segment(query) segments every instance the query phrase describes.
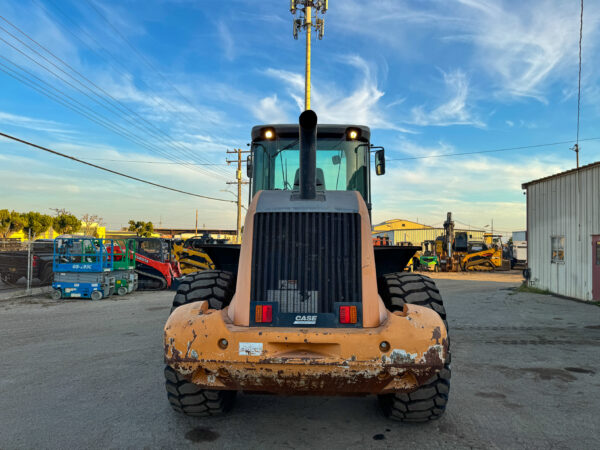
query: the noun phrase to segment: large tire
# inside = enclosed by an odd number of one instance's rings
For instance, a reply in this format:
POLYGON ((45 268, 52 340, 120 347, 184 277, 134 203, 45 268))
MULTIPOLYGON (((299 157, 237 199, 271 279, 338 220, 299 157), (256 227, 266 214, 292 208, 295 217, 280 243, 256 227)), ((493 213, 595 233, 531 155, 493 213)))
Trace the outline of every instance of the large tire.
POLYGON ((173 302, 171 312, 178 307, 187 304, 202 300, 208 301, 210 308, 219 310, 227 306, 231 300, 235 287, 235 279, 232 273, 218 270, 207 270, 186 276, 179 286, 173 302))
MULTIPOLYGON (((187 380, 171 367, 166 366, 164 371, 166 387, 169 402, 175 411, 191 416, 202 417, 218 415, 228 412, 233 407, 237 391, 203 389, 187 380)), ((216 270, 209 270, 186 276, 185 280, 180 284, 174 299, 171 312, 180 306, 202 300, 208 301, 211 309, 221 309, 229 304, 233 296, 235 284, 235 278, 232 273, 216 270)))
MULTIPOLYGON (((379 395, 379 402, 385 415, 395 420, 406 422, 424 422, 437 419, 443 415, 448 399, 450 386, 451 372, 450 364, 451 360, 449 351, 443 369, 419 388, 409 393, 400 393, 379 395)), ((439 314, 448 330, 446 313, 441 296, 433 280, 426 276, 418 274, 393 273, 384 275, 379 281, 379 293, 389 311, 402 310, 405 304, 413 304, 430 308, 439 314)))
POLYGON ((202 417, 219 415, 227 412, 231 410, 234 404, 237 392, 224 390, 207 390, 187 381, 183 376, 167 365, 164 371, 166 388, 169 402, 174 410, 189 416, 202 417))
POLYGON ((40 276, 40 284, 43 286, 52 284, 53 278, 53 268, 51 263, 47 263, 43 269, 40 276))

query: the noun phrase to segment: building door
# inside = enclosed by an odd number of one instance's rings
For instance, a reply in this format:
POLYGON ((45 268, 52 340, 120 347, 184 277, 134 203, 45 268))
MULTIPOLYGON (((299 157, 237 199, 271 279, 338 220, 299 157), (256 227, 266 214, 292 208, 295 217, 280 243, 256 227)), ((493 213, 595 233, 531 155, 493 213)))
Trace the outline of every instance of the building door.
POLYGON ((592 257, 593 269, 592 267, 593 289, 592 294, 595 301, 600 301, 600 235, 592 236, 592 257))

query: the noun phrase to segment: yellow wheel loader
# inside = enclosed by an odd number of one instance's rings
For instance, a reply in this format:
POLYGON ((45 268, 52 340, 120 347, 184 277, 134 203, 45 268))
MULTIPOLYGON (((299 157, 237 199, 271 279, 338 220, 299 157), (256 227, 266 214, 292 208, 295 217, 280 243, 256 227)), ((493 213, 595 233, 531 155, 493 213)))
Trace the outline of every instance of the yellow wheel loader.
POLYGON ((384 150, 372 151, 369 127, 349 125, 318 125, 315 112, 307 110, 300 115, 299 125, 270 125, 254 127, 248 169, 251 179, 251 202, 247 212, 237 264, 229 270, 210 270, 187 276, 178 289, 171 314, 164 328, 165 376, 168 399, 174 410, 192 416, 208 416, 229 411, 238 392, 310 395, 377 395, 385 415, 401 421, 426 421, 439 418, 446 408, 450 385, 450 357, 446 315, 442 300, 434 281, 423 275, 403 272, 404 266, 419 248, 410 246, 373 246, 370 213, 370 178, 371 156, 374 152, 376 175, 385 173, 384 150))

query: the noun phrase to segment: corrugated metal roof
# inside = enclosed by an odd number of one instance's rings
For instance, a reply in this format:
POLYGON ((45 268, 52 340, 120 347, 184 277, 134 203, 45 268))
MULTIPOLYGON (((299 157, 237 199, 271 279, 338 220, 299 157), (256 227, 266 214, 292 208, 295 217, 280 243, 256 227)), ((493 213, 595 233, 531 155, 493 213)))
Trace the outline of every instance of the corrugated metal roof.
POLYGON ((600 165, 600 161, 585 165, 577 169, 576 168, 566 171, 545 177, 522 184, 522 189, 526 189, 530 185, 534 184, 551 179, 562 176, 577 172, 578 171, 583 171, 600 165))

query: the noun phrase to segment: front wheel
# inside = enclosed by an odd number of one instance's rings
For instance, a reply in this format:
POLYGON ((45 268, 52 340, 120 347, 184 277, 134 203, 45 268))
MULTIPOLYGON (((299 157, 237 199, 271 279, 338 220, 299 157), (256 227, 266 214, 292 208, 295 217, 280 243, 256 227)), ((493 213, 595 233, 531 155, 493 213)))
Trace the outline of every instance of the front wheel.
POLYGON ((91 299, 95 301, 102 299, 103 295, 104 294, 100 291, 96 291, 98 290, 91 292, 91 299))
POLYGON ((128 292, 128 291, 127 287, 123 286, 120 286, 117 291, 117 293, 119 296, 123 296, 127 294, 128 292))
MULTIPOLYGON (((450 352, 442 370, 417 389, 409 393, 397 393, 378 395, 380 405, 385 415, 395 420, 406 422, 424 422, 437 419, 443 415, 448 401, 451 375, 450 360, 450 352)), ((446 313, 441 296, 433 280, 426 276, 418 274, 393 273, 384 275, 378 282, 379 293, 389 311, 402 310, 405 304, 414 304, 432 309, 440 316, 448 330, 446 313)))
POLYGON ((51 296, 53 300, 60 300, 62 297, 62 291, 59 289, 54 289, 52 292, 51 296))
MULTIPOLYGON (((225 413, 233 408, 237 391, 204 389, 186 380, 183 376, 170 366, 166 366, 164 372, 166 389, 169 402, 175 411, 191 416, 212 416, 225 413)), ((214 270, 208 270, 186 276, 179 286, 173 302, 171 312, 181 306, 203 300, 208 302, 211 309, 221 309, 229 305, 235 289, 235 276, 229 272, 214 270)))

